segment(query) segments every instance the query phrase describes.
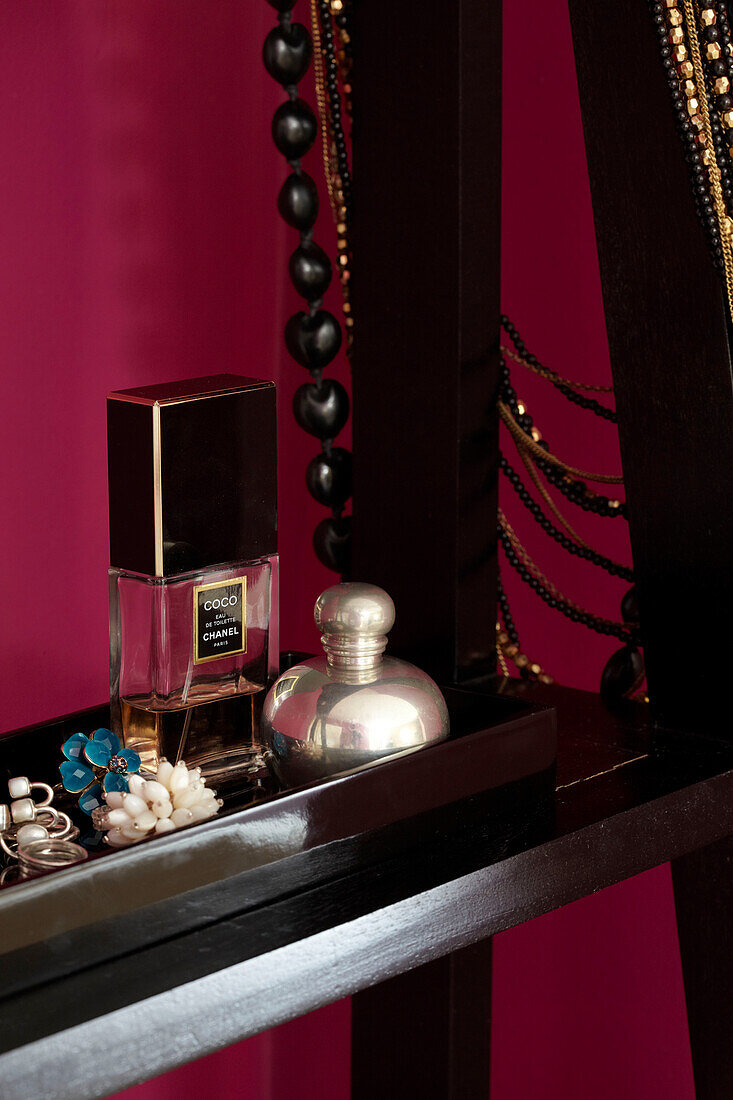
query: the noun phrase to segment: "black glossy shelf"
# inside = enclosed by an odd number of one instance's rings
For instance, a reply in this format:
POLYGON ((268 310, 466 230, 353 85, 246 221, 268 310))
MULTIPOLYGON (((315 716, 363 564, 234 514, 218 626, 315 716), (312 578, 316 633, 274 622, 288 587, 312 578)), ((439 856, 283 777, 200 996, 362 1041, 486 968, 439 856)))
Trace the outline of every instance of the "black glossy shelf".
MULTIPOLYGON (((557 688, 522 691, 504 697, 471 695, 470 714, 494 714, 493 753, 444 777, 437 746, 364 771, 285 795, 269 803, 1 892, 0 921, 4 942, 0 1070, 4 1096, 82 1097, 105 1095, 489 936, 638 872, 733 833, 733 750, 723 745, 649 730, 641 707, 610 716, 596 696, 557 688), (536 704, 556 706, 559 721, 556 783, 548 739, 526 715, 544 712, 536 704), (432 799, 419 808, 413 793, 432 775, 432 799), (100 1066, 97 1051, 111 1042, 117 1054, 100 1066)), ((42 738, 59 738, 48 726, 35 731, 40 754, 42 738)), ((13 761, 13 737, 0 745, 13 761)))

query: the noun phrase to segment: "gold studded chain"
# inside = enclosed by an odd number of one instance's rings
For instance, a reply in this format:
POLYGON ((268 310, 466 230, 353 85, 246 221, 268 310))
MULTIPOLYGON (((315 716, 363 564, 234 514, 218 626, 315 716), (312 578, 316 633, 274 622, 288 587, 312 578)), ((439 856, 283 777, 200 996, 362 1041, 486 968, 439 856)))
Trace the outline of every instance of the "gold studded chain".
MULTIPOLYGON (((692 104, 699 108, 699 115, 693 113, 692 122, 700 132, 698 140, 704 150, 703 157, 708 173, 712 198, 720 235, 727 298, 730 315, 733 319, 733 253, 731 249, 731 231, 733 224, 726 209, 719 167, 716 156, 704 70, 693 0, 682 0, 690 58, 688 63, 684 43, 679 43, 676 48, 675 58, 680 64, 679 76, 681 89, 688 98, 688 111, 692 104), (686 79, 691 64, 694 83, 686 79)), ((672 28, 672 33, 680 29, 681 15, 675 6, 668 5, 667 16, 672 28)), ((715 20, 715 13, 710 9, 704 9, 702 17, 703 25, 711 25, 715 20)), ((710 58, 719 55, 720 49, 716 44, 707 48, 710 58)))

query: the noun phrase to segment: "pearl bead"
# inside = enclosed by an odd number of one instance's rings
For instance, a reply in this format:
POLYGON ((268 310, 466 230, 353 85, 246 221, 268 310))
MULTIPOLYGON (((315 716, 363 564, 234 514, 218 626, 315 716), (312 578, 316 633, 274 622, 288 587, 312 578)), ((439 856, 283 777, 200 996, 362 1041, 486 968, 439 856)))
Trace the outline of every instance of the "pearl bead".
POLYGON ((155 832, 159 834, 174 831, 176 826, 168 817, 157 821, 155 828, 155 832))
POLYGON ((28 798, 23 798, 12 803, 10 808, 12 817, 15 823, 20 823, 28 821, 32 821, 35 819, 36 809, 35 805, 32 799, 28 798))
POLYGON ((188 770, 184 764, 180 763, 173 770, 167 783, 172 793, 174 793, 188 787, 188 770))
POLYGON ((175 767, 168 760, 162 760, 159 765, 156 777, 156 781, 166 786, 175 767))
POLYGON ((311 459, 306 471, 306 485, 312 497, 321 504, 331 508, 342 507, 351 494, 352 476, 352 468, 351 453, 340 447, 332 447, 330 454, 322 453, 311 459))
POLYGON ((157 823, 158 819, 152 810, 146 810, 135 817, 135 826, 139 831, 146 832, 154 828, 157 823))
POLYGON ((313 544, 316 555, 323 565, 332 570, 339 573, 347 573, 350 559, 351 516, 342 516, 341 518, 327 517, 320 521, 313 534, 313 544))
POLYGON ((17 840, 19 847, 32 841, 47 839, 49 835, 45 827, 35 823, 31 823, 21 826, 17 833, 17 840))
POLYGON ((140 797, 144 797, 145 781, 142 777, 136 774, 128 775, 128 784, 129 790, 132 794, 140 797))
POLYGON ((309 105, 300 99, 286 101, 276 110, 272 122, 272 136, 278 150, 289 160, 296 160, 303 156, 312 147, 318 132, 318 128, 315 116, 309 105))
POLYGON ((131 817, 124 809, 116 808, 109 811, 107 818, 109 825, 121 827, 131 823, 131 817))
POLYGON ((114 792, 105 792, 105 799, 109 807, 113 809, 117 809, 123 807, 123 796, 124 792, 112 791, 114 792))
POLYGON ((27 777, 17 777, 9 779, 8 784, 9 795, 11 799, 20 799, 30 795, 31 790, 29 781, 27 777))
POLYGON ((148 808, 145 802, 141 797, 134 794, 129 793, 124 795, 123 800, 123 806, 125 811, 132 817, 136 817, 148 808))
POLYGON ((184 808, 174 809, 170 819, 175 827, 180 827, 191 823, 193 816, 190 809, 184 808))
POLYGON ((144 797, 149 801, 167 800, 169 797, 169 791, 162 783, 154 780, 147 780, 145 786, 144 797))
POLYGON ((198 800, 198 792, 187 788, 175 793, 173 799, 173 805, 175 809, 192 807, 198 800))
POLYGON ((304 231, 311 228, 315 223, 319 208, 318 193, 314 182, 306 172, 297 173, 293 172, 286 178, 281 187, 277 200, 277 208, 282 218, 294 228, 304 231))
POLYGON ((192 816, 192 823, 208 819, 211 816, 215 813, 217 808, 215 804, 212 806, 208 800, 205 804, 200 804, 193 806, 191 810, 192 816))
POLYGON ((309 67, 312 51, 312 45, 310 37, 305 27, 297 23, 292 23, 289 27, 279 26, 272 29, 267 36, 263 49, 263 60, 268 73, 283 86, 298 84, 309 67))
POLYGON ((161 799, 153 803, 151 807, 157 818, 161 819, 165 819, 170 817, 173 811, 173 806, 170 800, 166 797, 165 799, 161 799))
POLYGON ((296 291, 302 296, 309 299, 321 298, 330 284, 332 271, 331 263, 326 253, 314 241, 307 241, 300 244, 292 254, 289 263, 289 273, 296 291))
POLYGON ((106 839, 109 845, 114 846, 123 846, 128 845, 129 841, 120 828, 111 828, 106 835, 106 839))

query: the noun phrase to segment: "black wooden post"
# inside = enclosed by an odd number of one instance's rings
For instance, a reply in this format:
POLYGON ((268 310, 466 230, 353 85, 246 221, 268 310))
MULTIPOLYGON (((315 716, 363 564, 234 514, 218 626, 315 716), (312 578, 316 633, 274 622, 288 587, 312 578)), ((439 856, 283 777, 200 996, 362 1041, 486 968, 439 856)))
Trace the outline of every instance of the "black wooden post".
POLYGON ((489 938, 382 983, 357 995, 352 1001, 352 1100, 373 1100, 378 1097, 434 1097, 443 1100, 488 1100, 490 1085, 491 944, 489 938))
MULTIPOLYGON (((609 344, 615 385, 634 563, 637 579, 650 694, 656 719, 665 726, 732 739, 731 722, 722 719, 714 678, 702 687, 700 670, 728 660, 732 585, 730 559, 733 534, 733 400, 727 307, 694 208, 687 170, 647 4, 642 0, 618 0, 611 18, 605 5, 569 0, 609 344)), ((673 862, 673 881, 696 1089, 699 1100, 724 1100, 733 1091, 731 980, 731 840, 725 840, 673 862)))
POLYGON ((619 0, 610 14, 607 5, 569 0, 608 337, 614 379, 635 573, 638 579, 642 632, 654 715, 661 724, 732 739, 733 726, 720 720, 718 693, 711 685, 701 689, 701 674, 728 660, 733 583, 730 558, 733 541, 733 397, 726 306, 694 208, 689 178, 658 47, 656 32, 645 0, 619 0))
MULTIPOLYGON (((410 657, 444 683, 488 676, 495 670, 496 538, 498 428, 494 404, 498 381, 500 220, 501 0, 406 0, 397 7, 387 0, 373 0, 353 7, 354 91, 353 307, 355 322, 353 373, 354 497, 353 577, 383 585, 395 599, 397 618, 389 649, 410 657)), ((352 1075, 354 1097, 397 1095, 488 1096, 490 943, 424 966, 353 998, 352 1075)))
POLYGON ((496 540, 497 424, 493 406, 498 367, 500 205, 501 0, 457 0, 453 3, 406 1, 397 8, 387 0, 354 5, 354 195, 353 208, 355 348, 353 362, 354 500, 353 577, 384 585, 396 601, 397 621, 390 642, 391 651, 408 654, 443 682, 486 675, 494 670, 494 629, 496 598, 496 540))
POLYGON ((733 1094, 733 1059, 731 993, 733 989, 733 953, 730 948, 733 931, 733 838, 729 837, 672 861, 672 873, 696 1093, 698 1100, 728 1100, 733 1094))

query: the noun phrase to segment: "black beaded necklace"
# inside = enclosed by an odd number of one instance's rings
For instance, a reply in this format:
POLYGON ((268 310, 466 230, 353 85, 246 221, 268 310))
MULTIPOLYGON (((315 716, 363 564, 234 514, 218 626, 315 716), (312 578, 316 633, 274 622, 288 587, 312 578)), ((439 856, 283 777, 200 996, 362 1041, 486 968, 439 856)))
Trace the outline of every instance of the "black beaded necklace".
MULTIPOLYGON (((308 309, 289 318, 284 334, 289 353, 311 373, 312 381, 299 387, 294 400, 294 416, 301 427, 321 439, 323 451, 307 467, 306 482, 312 497, 332 509, 332 516, 320 522, 313 537, 317 555, 324 564, 342 573, 347 572, 350 543, 350 518, 342 513, 351 491, 351 455, 332 443, 349 415, 347 391, 336 381, 323 379, 323 371, 341 346, 341 330, 335 317, 321 306, 333 270, 328 256, 311 238, 318 211, 318 195, 314 181, 302 170, 301 159, 314 145, 319 127, 312 109, 297 96, 297 85, 309 68, 315 41, 317 94, 322 130, 326 179, 338 237, 338 256, 349 348, 353 325, 348 294, 350 247, 351 182, 347 145, 342 123, 342 102, 348 112, 350 53, 346 0, 311 0, 313 41, 305 27, 290 20, 295 0, 267 0, 278 12, 278 24, 266 38, 263 54, 267 71, 286 89, 289 99, 276 110, 272 126, 273 141, 292 169, 278 196, 278 209, 286 222, 300 231, 300 243, 289 261, 293 286, 307 301, 308 309), (334 24, 340 38, 339 65, 334 42, 334 24)), ((624 596, 621 624, 590 613, 562 595, 536 568, 501 512, 497 535, 510 565, 546 604, 572 620, 602 634, 615 636, 626 643, 608 662, 601 678, 604 692, 615 696, 636 690, 644 675, 643 660, 635 644, 637 615, 634 587, 624 596)), ((500 395, 518 428, 548 453, 547 460, 535 449, 531 460, 565 497, 585 510, 609 517, 625 516, 625 504, 588 489, 583 481, 559 467, 529 414, 518 400, 506 362, 502 357, 500 395)), ((557 528, 529 493, 520 477, 502 454, 499 465, 523 504, 541 527, 567 551, 631 582, 632 570, 604 556, 557 528)), ((513 357, 547 379, 569 401, 609 421, 616 422, 616 412, 578 390, 595 388, 574 385, 543 365, 529 352, 508 317, 501 322, 513 345, 513 357)), ((519 636, 501 580, 498 591, 497 653, 504 672, 507 658, 514 662, 521 676, 552 682, 545 672, 521 651, 519 636)))
POLYGON ((309 32, 302 24, 292 22, 291 13, 295 0, 267 0, 278 13, 278 25, 270 31, 264 43, 263 60, 268 73, 284 88, 289 98, 274 112, 272 138, 292 169, 278 194, 277 207, 283 219, 300 233, 300 242, 290 258, 289 272, 295 290, 306 300, 307 309, 290 316, 285 327, 285 344, 292 357, 309 371, 312 380, 300 386, 294 395, 293 412, 299 426, 321 441, 322 452, 309 462, 305 482, 313 498, 331 510, 331 515, 318 524, 312 537, 316 555, 325 566, 347 577, 349 570, 352 519, 343 510, 351 495, 352 469, 350 452, 332 443, 348 420, 349 402, 347 391, 336 379, 323 379, 323 370, 334 358, 342 345, 341 327, 332 313, 321 307, 333 270, 327 254, 312 239, 319 208, 318 193, 313 179, 302 169, 301 158, 312 148, 318 133, 318 123, 310 106, 298 97, 297 86, 310 66, 313 46, 309 32))
MULTIPOLYGON (((601 692, 609 700, 634 694, 642 684, 645 673, 643 657, 638 647, 638 610, 635 585, 630 588, 621 601, 621 622, 606 620, 576 605, 555 588, 534 564, 500 510, 497 536, 507 562, 523 581, 550 607, 569 619, 600 634, 616 637, 625 644, 607 660, 601 676, 601 692)), ((515 437, 519 452, 530 474, 534 463, 549 482, 564 491, 564 495, 583 509, 607 516, 625 516, 625 505, 590 491, 581 480, 572 477, 550 462, 543 462, 538 444, 551 454, 548 444, 542 438, 526 408, 517 398, 506 359, 501 358, 500 399, 507 405, 526 438, 526 444, 515 437), (531 463, 522 448, 533 443, 531 463)), ((585 544, 557 509, 534 473, 533 479, 548 505, 553 508, 568 534, 557 527, 530 493, 519 474, 502 453, 499 459, 500 469, 524 506, 544 531, 570 553, 626 581, 633 582, 633 570, 604 556, 585 544)), ((611 422, 616 422, 615 412, 594 399, 584 397, 583 390, 612 392, 612 388, 573 383, 541 363, 527 348, 518 331, 507 316, 502 316, 501 323, 515 350, 507 354, 552 384, 577 405, 611 422)), ((507 659, 515 663, 522 678, 550 682, 550 677, 523 653, 505 589, 500 582, 498 595, 497 654, 503 670, 507 673, 507 659)))

